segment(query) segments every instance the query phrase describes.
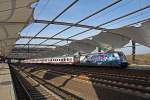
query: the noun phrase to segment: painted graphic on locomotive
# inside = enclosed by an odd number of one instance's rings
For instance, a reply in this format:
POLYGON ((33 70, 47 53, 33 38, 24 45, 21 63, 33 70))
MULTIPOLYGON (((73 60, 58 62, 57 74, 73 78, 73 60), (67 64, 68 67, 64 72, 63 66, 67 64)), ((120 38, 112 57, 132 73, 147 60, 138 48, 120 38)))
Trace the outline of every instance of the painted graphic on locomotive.
POLYGON ((122 52, 108 52, 106 53, 99 53, 91 54, 87 55, 83 61, 81 61, 81 63, 98 65, 109 66, 118 66, 116 65, 123 66, 127 66, 128 64, 127 60, 125 56, 122 52))

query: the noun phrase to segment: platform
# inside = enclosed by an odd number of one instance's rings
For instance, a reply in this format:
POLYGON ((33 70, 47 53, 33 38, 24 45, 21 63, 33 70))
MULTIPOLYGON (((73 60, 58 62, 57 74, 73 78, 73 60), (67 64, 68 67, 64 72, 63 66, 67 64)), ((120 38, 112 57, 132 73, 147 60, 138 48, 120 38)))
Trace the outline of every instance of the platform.
POLYGON ((145 70, 150 70, 150 65, 142 65, 132 64, 128 66, 128 69, 132 69, 145 70))
POLYGON ((0 63, 0 100, 16 100, 15 97, 14 89, 13 86, 12 79, 10 73, 9 67, 8 64, 2 63, 0 63))

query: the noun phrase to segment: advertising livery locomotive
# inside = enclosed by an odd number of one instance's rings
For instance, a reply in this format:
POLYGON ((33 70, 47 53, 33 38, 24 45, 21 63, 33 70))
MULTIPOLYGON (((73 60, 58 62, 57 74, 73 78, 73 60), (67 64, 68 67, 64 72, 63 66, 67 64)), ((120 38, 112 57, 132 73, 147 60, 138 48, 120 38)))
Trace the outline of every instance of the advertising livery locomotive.
POLYGON ((121 52, 108 52, 104 53, 98 53, 90 54, 84 57, 86 58, 83 60, 82 59, 80 63, 93 65, 108 66, 119 66, 124 67, 128 66, 128 63, 125 55, 121 52))

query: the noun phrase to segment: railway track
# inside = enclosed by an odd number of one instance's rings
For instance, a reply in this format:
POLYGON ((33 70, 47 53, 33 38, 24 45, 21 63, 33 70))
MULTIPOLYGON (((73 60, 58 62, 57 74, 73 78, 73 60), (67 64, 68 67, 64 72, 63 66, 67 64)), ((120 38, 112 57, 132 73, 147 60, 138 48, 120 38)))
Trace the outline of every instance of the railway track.
POLYGON ((93 81, 91 82, 97 85, 102 85, 116 88, 126 90, 130 90, 131 92, 135 92, 134 91, 139 94, 149 97, 150 97, 150 78, 143 77, 139 77, 126 75, 112 74, 106 73, 102 73, 86 71, 73 71, 73 70, 71 71, 67 70, 63 72, 60 72, 49 70, 50 71, 53 73, 55 73, 65 75, 71 75, 76 76, 82 74, 83 74, 87 77, 79 77, 79 79, 89 81, 93 81))
POLYGON ((129 83, 132 84, 139 85, 143 86, 148 87, 150 86, 150 78, 148 77, 133 76, 127 75, 116 74, 108 73, 104 72, 106 73, 102 72, 98 73, 98 72, 82 71, 78 71, 74 72, 70 71, 67 70, 67 71, 62 72, 62 74, 68 74, 72 75, 83 74, 87 76, 92 79, 97 79, 101 78, 102 79, 106 79, 110 80, 114 79, 114 81, 118 81, 122 80, 124 84, 125 83, 129 83))
POLYGON ((29 77, 27 77, 27 75, 20 72, 19 73, 14 69, 12 69, 13 74, 15 79, 14 78, 14 82, 16 93, 18 100, 60 100, 59 97, 56 96, 52 94, 44 88, 43 89, 42 85, 39 84, 33 80, 29 77), (20 73, 22 74, 19 74, 20 73))
POLYGON ((11 72, 10 70, 12 78, 13 79, 13 83, 15 91, 15 93, 17 100, 32 100, 31 97, 28 93, 26 89, 20 80, 20 78, 19 80, 13 69, 11 67, 11 72))
MULTIPOLYGON (((14 72, 14 73, 18 73, 16 74, 18 79, 22 79, 20 81, 24 86, 25 89, 26 87, 26 91, 28 95, 31 98, 29 99, 24 99, 25 100, 30 100, 30 99, 33 100, 81 100, 83 99, 79 97, 64 90, 59 88, 59 87, 54 86, 54 85, 49 83, 44 80, 37 77, 31 74, 24 71, 24 72, 19 69, 15 67, 12 67, 12 68, 14 72)), ((18 100, 22 100, 22 99, 18 99, 18 100)), ((19 95, 20 97, 20 94, 19 95)))
MULTIPOLYGON (((128 75, 128 77, 122 76, 122 77, 119 75, 120 76, 116 75, 105 74, 101 73, 103 74, 98 74, 86 77, 76 77, 76 74, 75 73, 71 74, 69 73, 71 75, 79 79, 91 82, 91 80, 93 84, 101 86, 101 85, 110 87, 115 88, 126 90, 130 90, 130 92, 132 92, 136 91, 136 93, 147 96, 150 96, 150 81, 143 80, 143 79, 141 80, 138 78, 129 77, 128 75)), ((49 71, 49 72, 63 75, 68 75, 68 73, 65 73, 53 71, 49 71)), ((89 74, 91 75, 91 73, 89 74)))
POLYGON ((83 69, 84 70, 79 69, 75 69, 67 68, 65 70, 61 70, 60 72, 59 68, 52 68, 50 67, 46 69, 50 73, 58 74, 58 76, 63 75, 69 75, 81 80, 88 82, 88 81, 93 83, 93 85, 100 86, 108 87, 110 88, 119 90, 133 94, 142 96, 143 97, 150 98, 150 78, 142 75, 143 76, 138 75, 138 77, 135 73, 135 76, 132 72, 132 75, 128 74, 127 75, 123 74, 111 73, 106 72, 92 71, 87 71, 83 69), (85 75, 81 77, 75 77, 81 75, 85 75))
MULTIPOLYGON (((60 76, 64 75, 69 76, 67 75, 72 76, 77 79, 86 82, 90 82, 97 87, 103 87, 108 88, 119 91, 126 93, 130 93, 131 94, 140 96, 149 100, 150 98, 150 78, 146 76, 142 75, 142 76, 137 74, 137 75, 132 73, 130 76, 129 72, 127 75, 123 74, 114 73, 110 73, 105 70, 106 71, 101 71, 93 70, 91 71, 83 69, 82 70, 77 68, 78 69, 70 68, 66 68, 65 70, 65 66, 63 71, 61 66, 59 70, 59 68, 51 67, 46 68, 44 67, 43 69, 52 74, 58 76, 56 75, 60 76)), ((32 72, 30 72, 30 68, 26 68, 26 70, 25 71, 23 67, 22 70, 29 74, 30 76, 35 77, 36 80, 42 80, 36 75, 32 74, 32 72)), ((40 70, 40 73, 42 73, 42 70, 40 70)), ((44 71, 43 72, 44 74, 44 71)))

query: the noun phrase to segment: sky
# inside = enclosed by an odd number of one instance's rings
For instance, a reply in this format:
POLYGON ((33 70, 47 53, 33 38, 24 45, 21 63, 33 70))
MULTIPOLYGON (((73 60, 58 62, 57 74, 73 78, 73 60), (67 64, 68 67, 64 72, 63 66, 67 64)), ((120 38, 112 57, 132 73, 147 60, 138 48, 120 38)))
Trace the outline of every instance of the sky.
MULTIPOLYGON (((122 0, 122 1, 110 8, 86 20, 80 23, 81 24, 96 26, 111 20, 115 18, 119 17, 136 10, 144 7, 148 5, 150 5, 150 0, 122 0)), ((62 15, 55 20, 59 21, 75 23, 89 15, 98 10, 103 8, 108 5, 116 1, 117 0, 80 0, 62 15)), ((35 3, 31 6, 36 8, 34 10, 33 16, 35 20, 48 20, 46 21, 52 20, 65 8, 75 0, 41 0, 37 3, 35 3)), ((150 8, 140 12, 135 14, 121 19, 113 22, 109 24, 103 25, 102 28, 111 29, 119 28, 132 23, 148 18, 150 18, 150 8)), ((69 27, 68 26, 58 25, 51 24, 38 35, 38 36, 43 37, 50 37, 57 33, 65 28, 69 27)), ((32 23, 26 27, 21 33, 21 36, 33 36, 41 30, 46 24, 32 23)), ((55 36, 56 37, 62 38, 66 38, 73 35, 88 29, 86 28, 73 27, 60 34, 55 36)), ((82 34, 71 38, 74 39, 78 39, 78 40, 82 39, 99 34, 102 30, 92 30, 82 34)), ((150 53, 150 48, 143 46, 138 46, 136 52, 137 54, 150 53)), ((38 44, 45 40, 43 39, 34 39, 29 43, 32 44, 38 44)), ((122 48, 121 50, 127 54, 131 54, 131 48, 129 47, 127 48, 122 48)), ((29 39, 21 39, 17 41, 17 44, 27 43, 29 39)), ((44 43, 45 44, 53 44, 59 41, 60 40, 49 40, 44 43)), ((58 45, 63 45, 67 43, 68 42, 65 41, 58 43, 58 45)), ((131 43, 130 43, 126 45, 131 45, 131 43)))

